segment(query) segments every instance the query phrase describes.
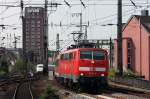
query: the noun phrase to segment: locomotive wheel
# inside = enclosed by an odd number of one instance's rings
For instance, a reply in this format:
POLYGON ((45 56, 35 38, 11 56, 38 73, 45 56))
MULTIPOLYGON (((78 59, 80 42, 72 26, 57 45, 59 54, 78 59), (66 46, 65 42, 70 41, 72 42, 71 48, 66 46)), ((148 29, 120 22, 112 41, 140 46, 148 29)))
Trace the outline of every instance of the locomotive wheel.
POLYGON ((77 92, 78 93, 83 91, 82 86, 81 87, 79 83, 74 83, 73 86, 73 90, 77 92))

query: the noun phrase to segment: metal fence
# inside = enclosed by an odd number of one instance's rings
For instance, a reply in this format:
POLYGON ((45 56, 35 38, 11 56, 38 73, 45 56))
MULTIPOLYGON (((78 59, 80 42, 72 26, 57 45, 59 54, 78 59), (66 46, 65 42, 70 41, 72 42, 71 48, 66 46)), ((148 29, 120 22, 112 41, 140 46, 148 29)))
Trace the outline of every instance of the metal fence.
POLYGON ((150 90, 150 81, 146 80, 139 79, 133 78, 117 77, 113 77, 109 79, 111 80, 110 81, 117 83, 118 83, 130 86, 137 88, 142 88, 143 89, 150 90))

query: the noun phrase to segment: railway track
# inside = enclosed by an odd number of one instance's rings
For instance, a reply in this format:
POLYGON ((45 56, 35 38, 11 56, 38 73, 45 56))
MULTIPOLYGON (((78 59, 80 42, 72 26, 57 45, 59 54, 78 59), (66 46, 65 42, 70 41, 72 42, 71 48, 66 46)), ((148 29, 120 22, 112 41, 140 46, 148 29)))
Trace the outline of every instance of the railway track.
POLYGON ((17 86, 12 99, 34 99, 31 88, 31 83, 29 82, 24 82, 19 84, 17 85, 19 86, 17 86))
POLYGON ((133 93, 135 94, 129 92, 127 93, 118 92, 114 91, 115 92, 109 91, 105 91, 104 93, 104 91, 100 94, 96 94, 82 93, 77 93, 71 92, 67 90, 61 90, 57 93, 60 95, 60 99, 150 99, 150 97, 146 97, 145 94, 143 97, 142 94, 138 94, 136 93, 137 94, 133 93))
POLYGON ((141 91, 139 90, 135 90, 131 88, 125 88, 121 86, 111 86, 111 84, 108 88, 100 90, 98 93, 92 93, 91 89, 90 88, 88 92, 88 88, 86 91, 76 92, 78 91, 70 89, 67 87, 65 87, 61 85, 60 86, 56 85, 56 87, 60 87, 55 89, 58 89, 58 93, 56 94, 60 95, 61 98, 59 99, 150 99, 150 92, 141 91), (60 90, 61 89, 63 90, 60 90))
POLYGON ((37 79, 35 78, 37 77, 28 77, 17 75, 11 75, 13 76, 9 76, 5 78, 0 80, 0 99, 33 99, 33 98, 31 87, 31 83, 29 83, 37 79))

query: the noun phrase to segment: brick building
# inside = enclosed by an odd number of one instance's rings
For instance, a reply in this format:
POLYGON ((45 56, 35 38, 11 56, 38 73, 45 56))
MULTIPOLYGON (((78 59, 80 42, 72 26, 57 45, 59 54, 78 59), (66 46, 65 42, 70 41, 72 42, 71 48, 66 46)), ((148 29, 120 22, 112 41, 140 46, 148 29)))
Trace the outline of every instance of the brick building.
MULTIPOLYGON (((146 15, 133 15, 124 26, 123 29, 122 34, 122 38, 123 56, 123 66, 124 70, 127 69, 129 69, 137 73, 141 76, 144 76, 146 80, 150 80, 150 16, 146 15)), ((114 43, 114 66, 117 66, 117 38, 114 43)))

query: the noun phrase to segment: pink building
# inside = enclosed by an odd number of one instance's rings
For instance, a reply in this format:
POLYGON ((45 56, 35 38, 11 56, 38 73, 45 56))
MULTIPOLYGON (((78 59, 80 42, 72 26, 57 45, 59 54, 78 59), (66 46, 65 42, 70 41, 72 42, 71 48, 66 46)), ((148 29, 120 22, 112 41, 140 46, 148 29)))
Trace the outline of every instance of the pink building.
MULTIPOLYGON (((124 26, 123 29, 122 36, 123 40, 122 38, 123 45, 122 43, 123 51, 123 66, 124 70, 127 69, 129 69, 136 73, 140 74, 140 75, 145 77, 146 80, 150 80, 150 16, 147 15, 143 16, 133 15, 124 26)), ((114 45, 114 66, 117 66, 117 40, 115 40, 114 45)))

